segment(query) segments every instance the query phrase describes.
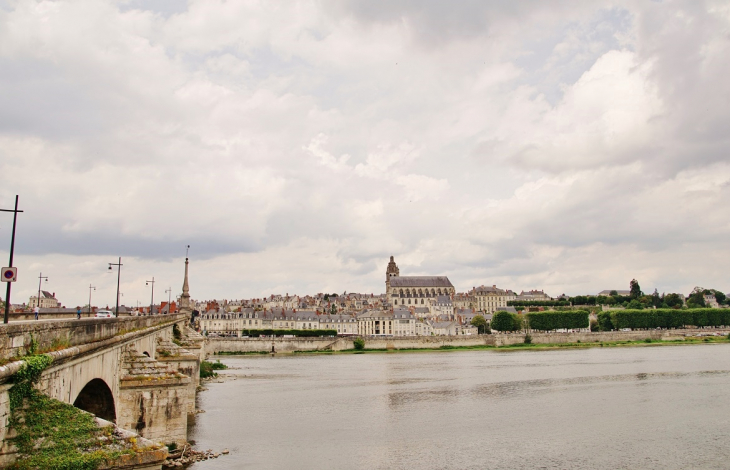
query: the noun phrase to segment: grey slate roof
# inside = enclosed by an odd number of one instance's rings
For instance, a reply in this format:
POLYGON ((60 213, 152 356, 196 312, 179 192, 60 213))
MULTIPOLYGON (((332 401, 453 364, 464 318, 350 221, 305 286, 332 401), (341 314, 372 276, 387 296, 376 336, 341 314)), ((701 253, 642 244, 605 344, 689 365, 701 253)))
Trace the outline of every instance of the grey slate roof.
MULTIPOLYGON (((616 290, 617 294, 622 296, 626 296, 630 295, 631 291, 629 290, 616 290)), ((609 296, 612 290, 604 290, 600 292, 597 295, 609 296)))
POLYGON ((390 278, 390 283, 391 287, 449 287, 453 288, 452 284, 446 276, 398 276, 390 278))

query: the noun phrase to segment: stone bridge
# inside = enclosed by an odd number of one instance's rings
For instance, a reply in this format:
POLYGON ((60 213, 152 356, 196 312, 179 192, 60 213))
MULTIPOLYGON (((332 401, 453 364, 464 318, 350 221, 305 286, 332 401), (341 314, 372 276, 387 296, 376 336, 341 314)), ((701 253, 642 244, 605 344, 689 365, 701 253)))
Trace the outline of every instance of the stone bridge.
POLYGON ((49 368, 44 371, 37 386, 44 394, 92 413, 99 417, 156 442, 181 444, 186 442, 187 416, 195 412, 195 394, 199 381, 199 368, 204 352, 204 338, 187 327, 189 316, 181 314, 138 317, 18 322, 0 326, 0 372, 0 441, 4 442, 9 416, 8 391, 12 385, 8 379, 23 366, 17 359, 31 352, 48 354, 54 359, 49 368))

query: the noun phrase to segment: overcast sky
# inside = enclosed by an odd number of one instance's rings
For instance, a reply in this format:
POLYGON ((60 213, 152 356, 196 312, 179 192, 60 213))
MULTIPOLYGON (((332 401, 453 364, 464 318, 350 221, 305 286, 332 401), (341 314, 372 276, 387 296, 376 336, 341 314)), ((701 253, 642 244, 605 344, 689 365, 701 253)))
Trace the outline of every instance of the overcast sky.
MULTIPOLYGON (((20 194, 15 262, 21 279, 13 286, 13 303, 27 302, 37 289, 39 272, 50 279, 43 285, 66 306, 84 305, 93 284, 92 304, 113 305, 117 279, 106 267, 122 255, 122 303, 149 304, 151 291, 144 281, 155 278, 155 302, 180 294, 186 245, 190 245, 191 296, 197 299, 258 297, 276 293, 383 292, 388 257, 393 254, 403 275, 447 275, 459 292, 482 284, 514 289, 544 289, 549 295, 595 293, 603 289, 626 289, 635 277, 646 292, 688 292, 696 285, 727 291, 730 230, 730 3, 722 1, 433 1, 429 0, 237 1, 228 0, 28 1, 0 0, 0 208, 9 209, 20 194)), ((12 215, 0 212, 0 263, 7 266, 12 215)))

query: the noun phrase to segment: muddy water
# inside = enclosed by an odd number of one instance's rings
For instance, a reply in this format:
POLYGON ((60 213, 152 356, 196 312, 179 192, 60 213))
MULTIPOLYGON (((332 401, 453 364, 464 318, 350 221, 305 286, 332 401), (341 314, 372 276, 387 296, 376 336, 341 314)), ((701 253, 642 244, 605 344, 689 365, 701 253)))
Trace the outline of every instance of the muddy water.
POLYGON ((601 469, 630 468, 643 469, 730 468, 730 344, 542 351, 457 351, 320 356, 304 355, 269 357, 221 357, 221 361, 232 367, 225 383, 212 383, 199 397, 199 406, 207 412, 199 415, 189 433, 197 448, 230 449, 230 455, 192 466, 194 470, 231 469, 601 469))

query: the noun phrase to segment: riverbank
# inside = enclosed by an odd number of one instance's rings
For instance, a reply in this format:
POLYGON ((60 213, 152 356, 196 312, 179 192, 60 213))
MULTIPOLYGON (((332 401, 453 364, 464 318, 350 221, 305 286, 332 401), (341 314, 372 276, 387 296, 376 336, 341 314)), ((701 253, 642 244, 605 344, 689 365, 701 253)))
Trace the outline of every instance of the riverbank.
POLYGON ((378 353, 423 352, 437 352, 487 350, 498 351, 531 350, 562 349, 582 349, 602 347, 647 347, 693 345, 706 344, 729 344, 730 340, 726 335, 717 337, 700 337, 677 340, 662 340, 658 341, 648 340, 599 342, 553 343, 521 343, 498 346, 487 345, 467 346, 453 346, 449 345, 431 348, 416 348, 382 349, 365 348, 361 350, 353 349, 340 350, 336 351, 330 350, 320 350, 298 351, 280 353, 228 351, 216 353, 216 356, 255 356, 285 354, 307 355, 311 354, 322 355, 378 353))
POLYGON ((501 334, 462 336, 402 337, 365 337, 365 350, 355 350, 354 338, 347 337, 307 338, 209 338, 206 343, 206 352, 209 356, 216 355, 260 355, 264 354, 339 353, 406 351, 470 350, 489 349, 497 350, 514 349, 547 349, 657 345, 726 342, 730 329, 685 329, 681 330, 655 330, 620 332, 534 333, 530 334, 530 343, 525 344, 526 334, 501 334))

